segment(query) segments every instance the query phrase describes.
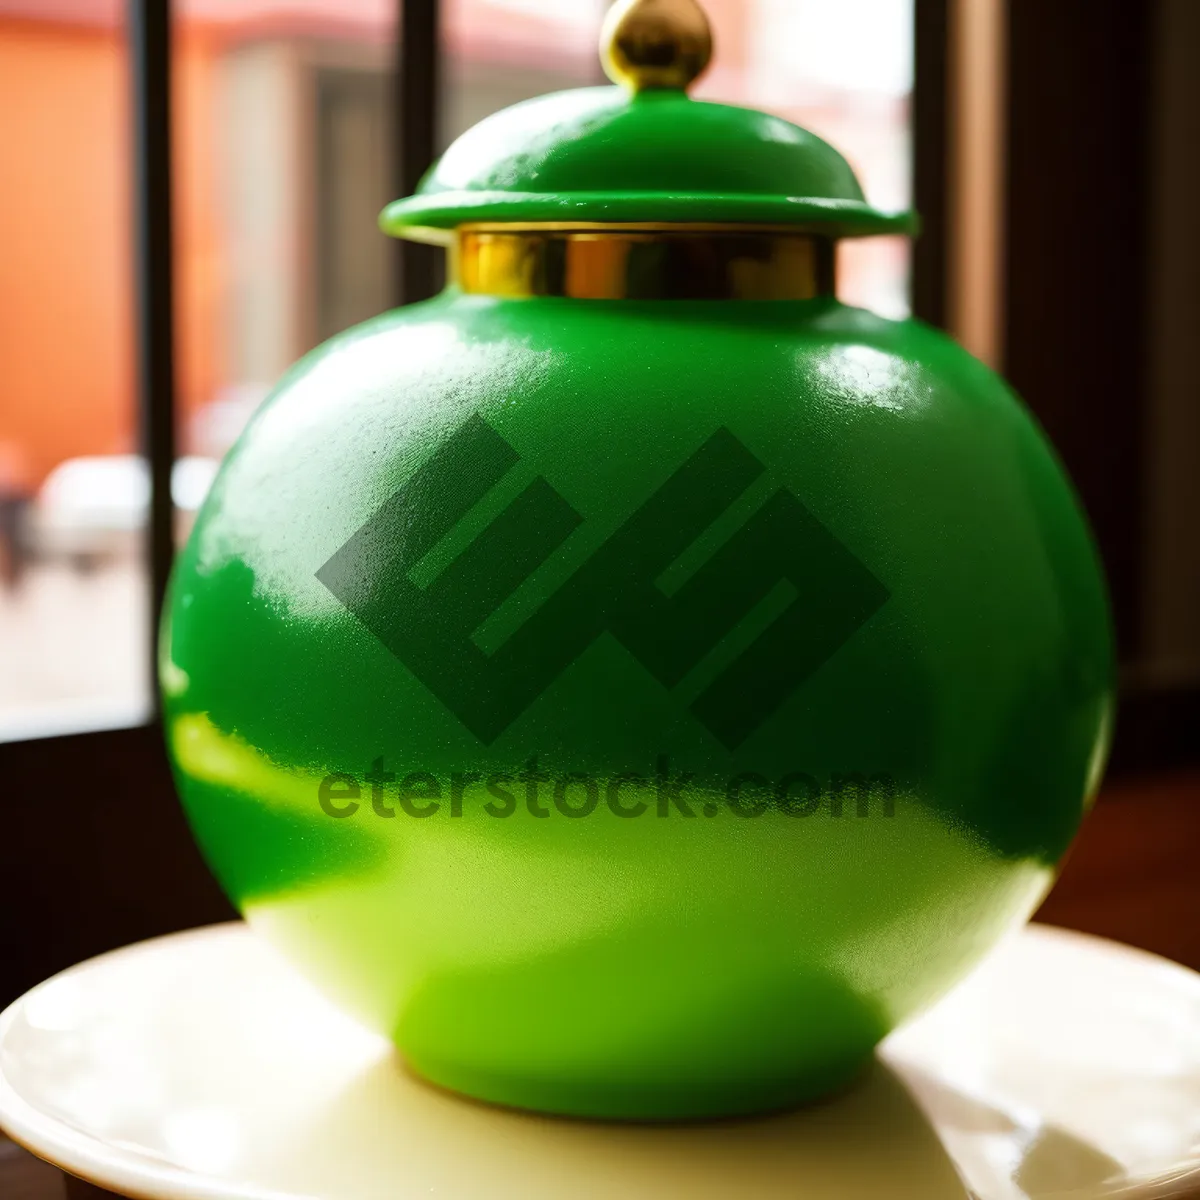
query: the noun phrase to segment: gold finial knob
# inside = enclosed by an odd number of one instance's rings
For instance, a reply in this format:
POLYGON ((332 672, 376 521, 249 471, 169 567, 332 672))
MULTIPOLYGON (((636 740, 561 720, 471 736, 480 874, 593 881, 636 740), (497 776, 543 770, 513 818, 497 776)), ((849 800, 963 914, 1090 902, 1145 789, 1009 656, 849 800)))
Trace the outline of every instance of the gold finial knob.
POLYGON ((619 0, 608 10, 601 33, 601 59, 608 77, 636 92, 654 88, 685 90, 707 67, 712 53, 712 35, 706 15, 696 0, 619 0))

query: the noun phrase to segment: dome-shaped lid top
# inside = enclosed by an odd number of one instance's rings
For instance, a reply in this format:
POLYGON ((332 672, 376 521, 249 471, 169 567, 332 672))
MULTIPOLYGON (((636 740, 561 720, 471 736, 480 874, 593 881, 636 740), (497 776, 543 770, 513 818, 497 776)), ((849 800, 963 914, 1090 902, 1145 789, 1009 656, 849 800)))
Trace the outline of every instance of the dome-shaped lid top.
POLYGON ((753 110, 689 99, 684 89, 706 68, 712 47, 707 21, 695 0, 618 0, 606 19, 602 40, 605 69, 620 86, 570 90, 523 102, 492 115, 458 138, 423 179, 415 195, 389 204, 380 218, 384 230, 398 236, 442 242, 460 224, 721 223, 797 226, 841 237, 913 231, 913 214, 882 212, 868 205, 852 169, 838 151, 813 134, 785 120, 753 110))

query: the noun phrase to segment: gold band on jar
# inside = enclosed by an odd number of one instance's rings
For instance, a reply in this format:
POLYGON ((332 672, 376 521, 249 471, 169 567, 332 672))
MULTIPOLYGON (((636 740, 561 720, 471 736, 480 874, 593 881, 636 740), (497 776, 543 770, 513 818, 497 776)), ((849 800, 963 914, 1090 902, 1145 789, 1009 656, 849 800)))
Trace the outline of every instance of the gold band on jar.
POLYGON ((509 297, 557 296, 584 299, 660 299, 801 300, 833 294, 835 280, 833 240, 793 229, 756 226, 542 224, 537 226, 469 225, 460 227, 451 248, 451 275, 464 292, 509 297))

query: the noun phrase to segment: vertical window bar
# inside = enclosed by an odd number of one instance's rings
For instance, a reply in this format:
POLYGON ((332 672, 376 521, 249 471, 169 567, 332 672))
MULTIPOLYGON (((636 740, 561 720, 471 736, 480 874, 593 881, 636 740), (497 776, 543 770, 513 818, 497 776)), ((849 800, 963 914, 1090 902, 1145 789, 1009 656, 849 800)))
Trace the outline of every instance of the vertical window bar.
MULTIPOLYGON (((394 123, 396 178, 396 195, 409 196, 437 155, 440 105, 440 77, 439 0, 400 0, 398 56, 397 60, 394 123)), ((437 248, 402 240, 397 245, 396 302, 409 303, 431 297, 438 289, 442 254, 437 248)))
POLYGON ((1159 5, 1113 0, 1009 0, 1007 7, 1007 114, 1004 212, 1009 249, 1003 274, 1005 373, 1052 439, 1088 511, 1108 575, 1121 662, 1132 665, 1141 651, 1145 536, 1147 379, 1150 326, 1146 297, 1151 201, 1149 177, 1152 96, 1158 83, 1151 47, 1159 5))
MULTIPOLYGON (((170 141, 170 0, 130 0, 129 25, 132 90, 134 173, 134 242, 136 249, 136 294, 137 374, 141 450, 148 460, 151 484, 147 542, 150 592, 151 673, 154 677, 154 641, 174 551, 174 515, 170 481, 175 458, 175 427, 172 227, 170 141)), ((157 696, 157 686, 152 682, 150 695, 157 696)))
POLYGON ((921 234, 914 244, 912 292, 914 315, 942 329, 947 324, 948 160, 948 128, 947 95, 949 83, 948 11, 951 0, 915 0, 914 79, 912 122, 914 205, 921 218, 921 234))

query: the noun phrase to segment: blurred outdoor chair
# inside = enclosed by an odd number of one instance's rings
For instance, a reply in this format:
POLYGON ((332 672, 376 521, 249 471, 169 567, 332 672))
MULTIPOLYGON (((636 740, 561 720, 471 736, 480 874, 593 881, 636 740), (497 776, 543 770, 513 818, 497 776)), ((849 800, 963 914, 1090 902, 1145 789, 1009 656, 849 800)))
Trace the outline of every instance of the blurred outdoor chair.
MULTIPOLYGON (((25 516, 24 543, 38 559, 64 559, 83 571, 110 559, 136 557, 149 512, 150 480, 147 460, 134 454, 72 458, 58 465, 46 479, 25 516)), ((172 495, 176 510, 179 536, 185 536, 216 474, 219 463, 213 458, 190 456, 177 459, 172 471, 172 495)))

